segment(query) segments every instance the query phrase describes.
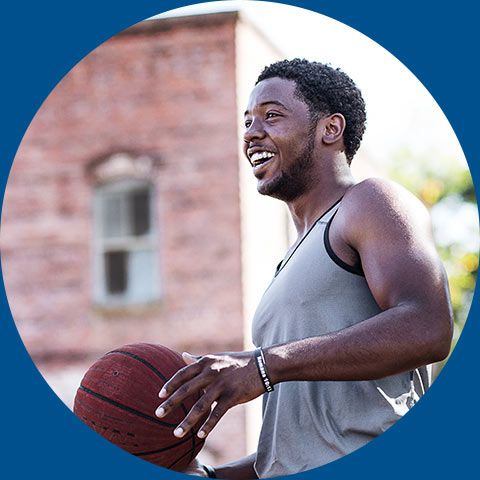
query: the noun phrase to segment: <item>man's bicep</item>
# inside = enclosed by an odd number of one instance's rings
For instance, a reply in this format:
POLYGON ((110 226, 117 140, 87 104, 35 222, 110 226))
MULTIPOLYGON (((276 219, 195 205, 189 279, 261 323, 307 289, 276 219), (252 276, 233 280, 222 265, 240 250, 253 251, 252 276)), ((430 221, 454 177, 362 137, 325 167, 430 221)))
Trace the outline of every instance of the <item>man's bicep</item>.
POLYGON ((358 249, 367 282, 373 295, 380 307, 384 310, 405 302, 420 302, 426 306, 435 302, 435 298, 439 293, 438 289, 443 289, 445 285, 445 276, 437 254, 428 242, 423 244, 418 242, 413 243, 400 239, 394 242, 381 242, 378 238, 374 238, 358 249))
POLYGON ((364 208, 358 212, 351 224, 350 239, 360 258, 367 282, 379 306, 384 310, 405 302, 421 302, 427 305, 434 301, 439 292, 445 288, 445 278, 442 266, 434 245, 429 215, 421 203, 409 193, 391 184, 380 183, 371 186, 371 191, 364 192, 364 208))

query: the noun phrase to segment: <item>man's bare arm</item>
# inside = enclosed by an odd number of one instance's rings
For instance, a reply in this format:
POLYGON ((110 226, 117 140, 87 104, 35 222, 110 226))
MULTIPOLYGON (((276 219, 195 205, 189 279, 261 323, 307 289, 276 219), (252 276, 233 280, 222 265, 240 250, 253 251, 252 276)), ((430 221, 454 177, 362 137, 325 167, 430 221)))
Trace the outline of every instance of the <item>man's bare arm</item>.
POLYGON ((369 287, 382 312, 377 315, 338 332, 265 349, 264 353, 273 383, 291 380, 368 380, 393 375, 441 360, 449 354, 453 322, 446 274, 435 249, 428 215, 420 202, 400 187, 388 181, 371 179, 355 186, 347 193, 330 229, 332 247, 346 245, 358 254, 369 287))
MULTIPOLYGON (((401 373, 445 358, 449 352, 452 333, 452 313, 448 292, 448 284, 445 273, 434 247, 429 220, 422 205, 403 189, 385 181, 369 180, 352 188, 346 195, 330 229, 332 248, 346 247, 358 254, 369 287, 382 312, 377 315, 338 332, 305 339, 283 345, 265 346, 264 353, 267 366, 272 382, 312 380, 370 380, 401 373)), ((208 434, 227 410, 235 405, 252 399, 264 392, 253 358, 253 351, 201 357, 198 361, 179 372, 165 385, 162 408, 165 412, 179 404, 186 396, 202 387, 206 392, 199 404, 194 407, 180 426, 183 436, 213 404, 217 402, 201 432, 208 434)))

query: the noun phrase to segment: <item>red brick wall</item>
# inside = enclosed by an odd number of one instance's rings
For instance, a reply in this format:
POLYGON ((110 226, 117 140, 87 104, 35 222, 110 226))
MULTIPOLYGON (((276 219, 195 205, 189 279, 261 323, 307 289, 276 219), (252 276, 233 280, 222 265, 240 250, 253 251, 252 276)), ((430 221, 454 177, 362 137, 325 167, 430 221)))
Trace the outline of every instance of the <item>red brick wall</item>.
MULTIPOLYGON (((220 14, 184 19, 154 21, 146 27, 136 27, 106 42, 81 61, 59 84, 47 99, 32 122, 20 147, 9 178, 2 217, 2 262, 5 285, 13 316, 26 346, 40 370, 44 371, 79 361, 85 366, 110 348, 138 341, 161 343, 178 350, 188 349, 196 354, 242 348, 242 310, 240 232, 235 85, 235 14, 220 14), (112 309, 94 307, 92 300, 92 180, 88 173, 89 166, 103 155, 123 151, 144 152, 159 160, 153 180, 156 187, 158 236, 163 292, 162 301, 154 305, 112 309)), ((237 426, 236 430, 241 440, 244 426, 237 426)), ((242 454, 241 441, 232 452, 242 454)))

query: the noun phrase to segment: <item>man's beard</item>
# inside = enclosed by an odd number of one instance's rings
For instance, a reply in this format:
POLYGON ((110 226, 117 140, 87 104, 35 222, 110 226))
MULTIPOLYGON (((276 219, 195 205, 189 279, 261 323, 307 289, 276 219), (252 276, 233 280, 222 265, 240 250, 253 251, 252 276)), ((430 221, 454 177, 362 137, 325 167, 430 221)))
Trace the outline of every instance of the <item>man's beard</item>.
POLYGON ((304 149, 291 164, 288 171, 282 170, 279 176, 264 184, 258 187, 259 194, 270 196, 287 202, 291 201, 300 196, 305 192, 309 181, 309 171, 313 163, 313 153, 315 146, 315 125, 312 125, 307 138, 307 143, 304 149))

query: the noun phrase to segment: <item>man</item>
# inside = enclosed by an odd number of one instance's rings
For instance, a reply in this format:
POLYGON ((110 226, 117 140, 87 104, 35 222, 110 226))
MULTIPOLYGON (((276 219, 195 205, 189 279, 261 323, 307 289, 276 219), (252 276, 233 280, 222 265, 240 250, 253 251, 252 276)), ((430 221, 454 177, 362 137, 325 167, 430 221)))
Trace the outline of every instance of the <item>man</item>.
POLYGON ((186 473, 232 479, 283 476, 314 468, 352 452, 386 430, 416 403, 430 383, 427 365, 445 358, 449 352, 452 333, 452 316, 446 276, 435 249, 428 214, 419 201, 393 182, 372 178, 356 184, 349 168, 365 129, 365 104, 357 87, 345 73, 322 64, 299 59, 275 63, 262 72, 252 92, 245 115, 244 151, 258 181, 258 192, 286 202, 299 236, 287 253, 259 305, 253 321, 253 341, 261 350, 194 357, 184 353, 188 366, 176 374, 159 393, 163 402, 156 411, 161 418, 193 392, 203 388, 205 393, 174 432, 180 438, 211 408, 211 413, 197 435, 205 437, 229 408, 264 394, 263 419, 257 453, 244 459, 212 469, 194 462, 186 473))

